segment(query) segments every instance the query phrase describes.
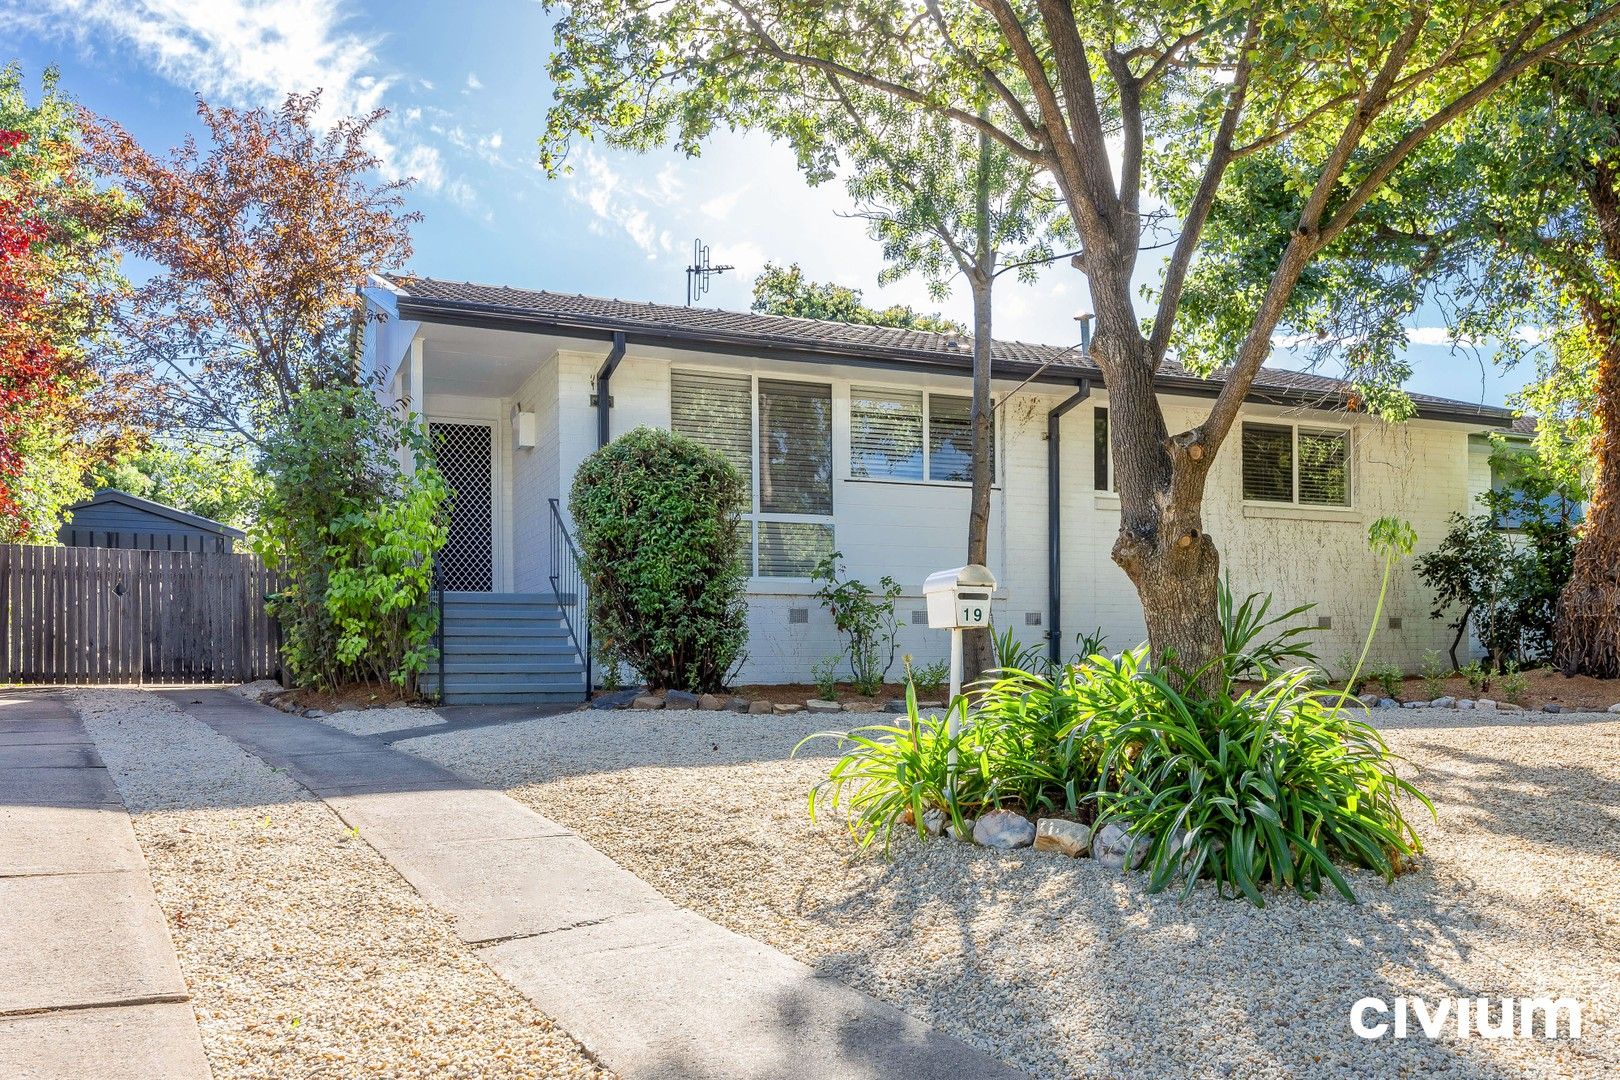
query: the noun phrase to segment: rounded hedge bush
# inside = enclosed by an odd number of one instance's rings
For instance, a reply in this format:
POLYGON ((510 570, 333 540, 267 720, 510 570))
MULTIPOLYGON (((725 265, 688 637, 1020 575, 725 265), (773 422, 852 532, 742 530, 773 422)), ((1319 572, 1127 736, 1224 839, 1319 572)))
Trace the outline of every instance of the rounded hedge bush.
POLYGON ((746 638, 743 543, 738 516, 748 496, 744 480, 724 458, 691 439, 657 429, 637 428, 588 456, 575 476, 568 506, 578 533, 589 597, 594 644, 607 661, 625 661, 650 688, 719 691, 742 654, 746 638))

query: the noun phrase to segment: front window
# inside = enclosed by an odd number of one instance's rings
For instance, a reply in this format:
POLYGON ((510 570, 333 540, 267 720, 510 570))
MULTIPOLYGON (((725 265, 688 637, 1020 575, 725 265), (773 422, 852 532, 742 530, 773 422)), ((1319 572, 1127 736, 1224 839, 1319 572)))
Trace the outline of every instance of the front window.
POLYGON ((717 451, 739 470, 751 492, 750 506, 744 516, 751 573, 759 577, 808 578, 816 563, 833 550, 831 391, 830 385, 720 373, 676 372, 672 374, 671 429, 717 451))
MULTIPOLYGON (((972 480, 971 397, 900 390, 854 387, 851 391, 851 476, 855 478, 968 483, 972 480)), ((991 467, 994 474, 994 412, 991 416, 991 467)))
POLYGON ((1327 507, 1348 507, 1352 505, 1350 430, 1247 422, 1242 426, 1241 445, 1242 493, 1244 500, 1327 507))

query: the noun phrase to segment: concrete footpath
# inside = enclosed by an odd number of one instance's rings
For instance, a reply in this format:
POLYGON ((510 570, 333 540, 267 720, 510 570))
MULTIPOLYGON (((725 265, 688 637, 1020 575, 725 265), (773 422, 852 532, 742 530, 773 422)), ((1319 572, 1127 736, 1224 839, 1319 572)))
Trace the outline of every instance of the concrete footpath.
POLYGON ((454 918, 459 933, 498 972, 625 1080, 648 1078, 961 1078, 996 1080, 1024 1075, 882 1002, 825 977, 795 959, 681 909, 566 829, 513 800, 421 759, 314 721, 284 714, 222 691, 168 693, 187 712, 288 774, 325 801, 431 903, 454 918))
POLYGON ((145 863, 117 789, 81 722, 54 694, 0 692, 0 1076, 14 1078, 144 1078, 187 1080, 211 1075, 165 919, 156 902, 145 863))

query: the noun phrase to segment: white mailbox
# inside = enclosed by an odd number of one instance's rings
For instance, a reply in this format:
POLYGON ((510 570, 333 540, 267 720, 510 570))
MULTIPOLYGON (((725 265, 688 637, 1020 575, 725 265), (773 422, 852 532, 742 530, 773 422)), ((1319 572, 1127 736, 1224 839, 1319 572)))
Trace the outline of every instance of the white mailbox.
POLYGON ((996 580, 986 567, 976 564, 934 573, 927 578, 923 587, 930 628, 941 629, 977 628, 990 625, 992 596, 996 586, 996 580))

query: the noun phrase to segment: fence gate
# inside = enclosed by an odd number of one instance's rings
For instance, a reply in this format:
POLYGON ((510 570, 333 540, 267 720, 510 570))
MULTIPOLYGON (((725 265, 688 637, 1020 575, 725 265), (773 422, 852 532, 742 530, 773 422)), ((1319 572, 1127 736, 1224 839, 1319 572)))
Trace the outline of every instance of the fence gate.
POLYGON ((279 675, 279 631, 264 609, 264 597, 278 588, 281 580, 258 557, 244 554, 0 545, 0 682, 73 684, 239 682, 279 675))

